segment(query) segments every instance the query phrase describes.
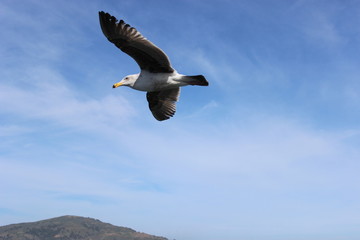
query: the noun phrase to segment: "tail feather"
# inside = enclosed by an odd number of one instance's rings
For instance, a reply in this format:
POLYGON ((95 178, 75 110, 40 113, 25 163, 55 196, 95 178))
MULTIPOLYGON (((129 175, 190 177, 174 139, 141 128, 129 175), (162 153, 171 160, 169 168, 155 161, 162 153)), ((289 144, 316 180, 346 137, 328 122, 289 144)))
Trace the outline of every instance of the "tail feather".
POLYGON ((185 77, 186 83, 188 83, 190 85, 207 86, 210 84, 208 82, 203 75, 196 75, 194 76, 187 76, 185 77))

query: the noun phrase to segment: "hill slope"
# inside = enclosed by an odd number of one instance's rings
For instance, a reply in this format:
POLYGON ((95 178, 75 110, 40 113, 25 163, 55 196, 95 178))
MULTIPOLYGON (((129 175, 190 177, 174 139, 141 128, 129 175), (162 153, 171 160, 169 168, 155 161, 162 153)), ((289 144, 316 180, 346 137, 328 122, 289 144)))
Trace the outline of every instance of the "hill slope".
POLYGON ((35 222, 15 224, 0 227, 0 240, 167 240, 166 238, 153 236, 148 234, 137 232, 129 228, 115 226, 95 219, 73 216, 64 216, 35 222))

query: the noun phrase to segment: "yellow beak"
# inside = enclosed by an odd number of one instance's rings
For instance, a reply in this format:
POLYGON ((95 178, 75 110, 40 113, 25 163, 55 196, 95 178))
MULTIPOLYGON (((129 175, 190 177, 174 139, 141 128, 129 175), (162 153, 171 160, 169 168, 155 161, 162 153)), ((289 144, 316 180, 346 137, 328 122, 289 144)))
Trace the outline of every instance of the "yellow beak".
POLYGON ((113 88, 116 88, 124 84, 120 82, 117 83, 116 82, 113 86, 113 88))

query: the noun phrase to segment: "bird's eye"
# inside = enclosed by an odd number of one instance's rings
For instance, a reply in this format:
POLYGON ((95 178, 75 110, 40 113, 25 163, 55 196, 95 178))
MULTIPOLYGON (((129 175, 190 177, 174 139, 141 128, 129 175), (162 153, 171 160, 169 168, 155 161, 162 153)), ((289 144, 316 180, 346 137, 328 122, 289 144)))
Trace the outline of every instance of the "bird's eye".
POLYGON ((126 77, 125 80, 128 80, 128 77, 126 77))

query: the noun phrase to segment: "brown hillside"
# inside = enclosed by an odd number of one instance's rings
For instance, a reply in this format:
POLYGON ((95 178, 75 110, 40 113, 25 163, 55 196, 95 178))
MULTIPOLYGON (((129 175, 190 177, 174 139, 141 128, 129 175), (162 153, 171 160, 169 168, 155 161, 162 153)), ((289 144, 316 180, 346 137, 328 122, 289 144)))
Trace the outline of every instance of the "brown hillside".
POLYGON ((0 227, 0 240, 167 240, 166 238, 154 236, 148 234, 137 232, 129 228, 115 226, 95 219, 73 216, 63 216, 61 217, 54 218, 36 222, 15 224, 0 227))

